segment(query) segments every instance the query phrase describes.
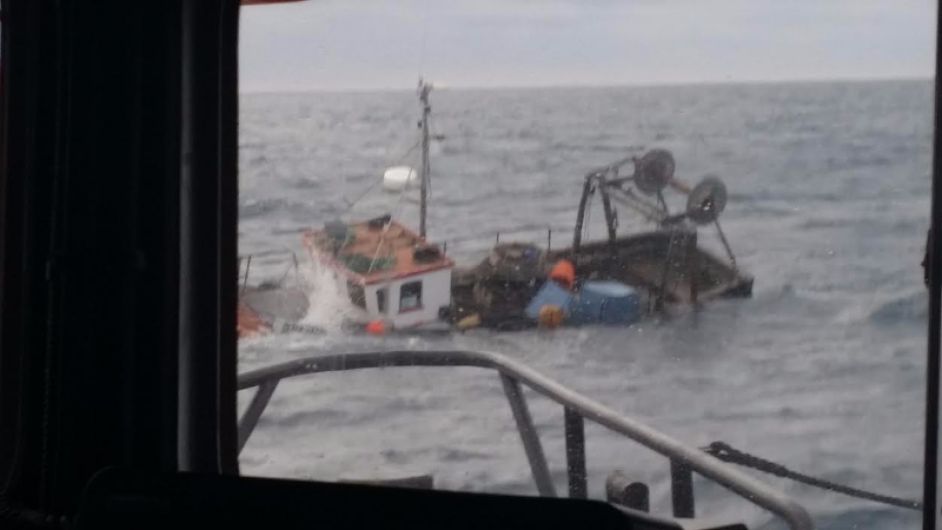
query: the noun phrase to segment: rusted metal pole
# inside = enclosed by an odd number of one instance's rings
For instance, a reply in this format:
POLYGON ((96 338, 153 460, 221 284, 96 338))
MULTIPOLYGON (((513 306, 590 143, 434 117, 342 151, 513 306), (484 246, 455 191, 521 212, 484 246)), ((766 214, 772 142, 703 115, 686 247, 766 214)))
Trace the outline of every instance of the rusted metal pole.
POLYGON ((609 243, 613 245, 616 239, 617 219, 615 211, 612 207, 610 197, 607 189, 605 180, 601 179, 598 184, 598 188, 602 198, 603 208, 604 212, 609 243))
POLYGON ((731 266, 733 268, 734 272, 738 271, 735 257, 727 239, 719 223, 718 219, 715 219, 714 222, 718 234, 730 260, 731 266))
POLYGON ((686 250, 687 273, 689 284, 689 294, 691 304, 698 304, 700 272, 699 265, 699 252, 697 246, 697 237, 696 232, 693 232, 688 239, 686 250))
POLYGON ((669 185, 674 189, 684 194, 688 195, 692 192, 692 188, 686 183, 672 178, 668 181, 668 185, 669 185))
POLYGON ((592 191, 593 182, 596 177, 593 175, 588 175, 585 179, 582 196, 579 203, 574 231, 572 251, 577 252, 581 244, 583 226, 587 203, 592 191))
POLYGON ((422 108, 421 129, 421 167, 420 184, 421 188, 420 195, 420 237, 426 238, 427 209, 429 181, 430 173, 429 150, 429 127, 428 118, 431 111, 428 96, 433 86, 420 80, 420 100, 422 108))

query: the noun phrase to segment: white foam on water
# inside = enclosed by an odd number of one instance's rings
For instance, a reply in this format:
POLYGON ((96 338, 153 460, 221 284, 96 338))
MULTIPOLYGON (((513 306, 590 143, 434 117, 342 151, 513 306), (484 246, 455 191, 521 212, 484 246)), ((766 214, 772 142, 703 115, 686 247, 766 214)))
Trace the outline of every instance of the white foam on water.
POLYGON ((326 266, 308 260, 299 265, 302 281, 310 303, 310 307, 307 314, 302 320, 302 324, 324 328, 329 334, 342 332, 342 324, 349 320, 365 320, 365 312, 354 306, 348 296, 342 279, 333 271, 326 266))

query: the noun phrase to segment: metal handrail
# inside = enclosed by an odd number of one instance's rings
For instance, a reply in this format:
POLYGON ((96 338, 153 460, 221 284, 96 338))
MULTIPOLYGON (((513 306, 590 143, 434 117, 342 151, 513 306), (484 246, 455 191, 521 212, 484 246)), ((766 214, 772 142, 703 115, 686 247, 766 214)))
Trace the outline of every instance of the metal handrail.
POLYGON ((579 415, 606 427, 670 459, 673 464, 681 464, 718 483, 751 502, 768 510, 784 520, 792 530, 814 530, 814 524, 806 510, 793 500, 759 481, 693 447, 684 444, 646 425, 625 416, 554 381, 523 364, 497 353, 473 351, 386 351, 326 355, 295 360, 247 372, 238 377, 238 390, 260 387, 239 422, 239 444, 243 447, 281 379, 308 374, 382 367, 476 367, 494 369, 500 373, 540 493, 547 496, 554 495, 545 460, 522 394, 517 385, 521 383, 579 415))

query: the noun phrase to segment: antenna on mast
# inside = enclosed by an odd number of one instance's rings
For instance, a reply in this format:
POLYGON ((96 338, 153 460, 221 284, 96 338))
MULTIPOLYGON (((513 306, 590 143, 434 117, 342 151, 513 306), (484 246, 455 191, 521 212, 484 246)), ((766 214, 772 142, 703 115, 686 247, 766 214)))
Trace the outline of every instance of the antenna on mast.
POLYGON ((421 185, 420 200, 420 236, 426 238, 426 225, 427 211, 428 189, 430 171, 429 156, 429 122, 430 108, 428 97, 432 89, 431 83, 427 83, 420 77, 419 79, 418 90, 420 101, 422 108, 422 115, 419 125, 421 132, 421 153, 420 181, 421 185))

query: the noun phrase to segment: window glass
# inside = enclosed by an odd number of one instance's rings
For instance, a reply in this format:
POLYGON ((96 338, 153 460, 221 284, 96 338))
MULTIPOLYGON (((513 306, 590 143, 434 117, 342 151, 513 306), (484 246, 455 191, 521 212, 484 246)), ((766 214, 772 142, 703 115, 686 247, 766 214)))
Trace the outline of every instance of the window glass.
MULTIPOLYGON (((460 367, 441 351, 488 352, 528 367, 617 415, 728 463, 808 510, 819 528, 919 528, 920 513, 903 505, 922 494, 927 299, 922 266, 929 222, 936 5, 931 2, 898 0, 645 2, 487 0, 313 1, 243 7, 240 32, 239 245, 244 261, 240 302, 240 374, 294 360, 319 373, 282 379, 240 454, 243 474, 321 480, 377 480, 431 477, 435 489, 538 495, 550 486, 563 497, 583 474, 588 498, 606 499, 606 482, 616 470, 649 486, 652 513, 671 515, 673 478, 668 458, 621 434, 585 419, 585 473, 568 463, 579 426, 560 403, 521 384, 527 412, 507 402, 517 392, 483 361, 460 367), (894 505, 842 495, 741 464, 756 462, 715 442, 827 482, 902 499, 894 505), (517 427, 529 415, 547 463, 542 483, 525 451, 535 445, 517 427), (376 357, 380 370, 362 366, 376 352, 436 352, 420 359, 376 357), (290 250, 284 261, 257 256, 274 249, 290 250), (298 272, 283 276, 293 253, 298 272)), ((693 477, 696 515, 755 528, 782 528, 774 516, 699 473, 693 477)), ((238 393, 244 411, 256 389, 238 393)))
POLYGON ((411 282, 402 285, 400 289, 400 312, 421 308, 422 304, 422 282, 411 282))

